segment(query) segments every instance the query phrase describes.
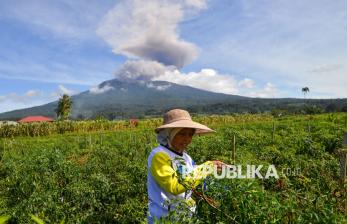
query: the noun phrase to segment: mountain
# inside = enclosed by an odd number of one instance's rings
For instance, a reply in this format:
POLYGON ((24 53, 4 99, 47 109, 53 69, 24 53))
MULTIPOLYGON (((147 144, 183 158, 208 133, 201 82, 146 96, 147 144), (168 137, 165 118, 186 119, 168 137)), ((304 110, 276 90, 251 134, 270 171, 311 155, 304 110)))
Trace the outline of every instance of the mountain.
MULTIPOLYGON (((71 116, 74 119, 94 118, 99 116, 103 116, 108 118, 113 119, 159 115, 172 108, 184 108, 193 113, 212 113, 217 114, 241 112, 261 112, 283 107, 295 107, 307 104, 314 104, 322 107, 332 102, 327 100, 282 99, 268 99, 252 98, 211 92, 191 87, 163 81, 137 82, 126 82, 114 79, 99 84, 98 87, 72 96, 73 108, 71 116)), ((7 119, 16 120, 29 115, 40 115, 52 117, 56 117, 55 110, 57 106, 57 101, 40 106, 7 112, 0 114, 0 119, 3 120, 7 119)), ((333 102, 347 105, 347 99, 338 99, 333 102)))
MULTIPOLYGON (((215 102, 221 102, 232 98, 239 99, 246 98, 239 96, 234 96, 206 91, 191 87, 185 86, 163 81, 139 82, 123 82, 116 79, 112 79, 99 84, 97 89, 86 91, 76 95, 72 96, 73 107, 72 114, 72 118, 87 118, 94 117, 98 115, 113 114, 115 118, 125 116, 125 114, 138 117, 140 115, 153 115, 169 108, 176 107, 183 107, 209 104, 215 102)), ((0 119, 10 119, 14 120, 31 115, 39 115, 55 117, 55 108, 58 106, 56 101, 44 105, 7 112, 0 114, 0 119)))

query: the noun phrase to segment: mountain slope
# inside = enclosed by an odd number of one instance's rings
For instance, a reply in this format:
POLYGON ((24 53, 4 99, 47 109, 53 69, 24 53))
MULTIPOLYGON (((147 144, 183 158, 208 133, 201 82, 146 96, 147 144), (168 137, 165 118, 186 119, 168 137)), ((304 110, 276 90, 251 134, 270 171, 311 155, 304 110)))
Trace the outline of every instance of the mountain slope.
MULTIPOLYGON (((150 114, 156 111, 159 113, 166 109, 174 107, 186 107, 198 105, 203 105, 215 103, 243 99, 247 97, 236 96, 211 92, 187 86, 180 85, 163 81, 141 82, 122 82, 116 79, 112 79, 102 83, 93 91, 89 90, 76 95, 72 96, 73 107, 72 114, 72 118, 87 118, 95 116, 97 114, 113 113, 115 117, 120 116, 124 116, 124 113, 135 116, 150 114)), ((0 114, 0 119, 17 119, 31 115, 41 115, 55 117, 55 109, 57 106, 57 101, 40 106, 24 109, 7 112, 0 114)))
MULTIPOLYGON (((72 96, 72 100, 73 104, 71 118, 76 119, 94 118, 99 116, 103 116, 109 119, 119 119, 132 117, 157 116, 161 115, 166 111, 173 108, 183 108, 187 109, 192 113, 221 114, 230 113, 254 113, 268 111, 275 109, 283 109, 292 113, 302 113, 303 109, 307 113, 314 113, 324 111, 330 112, 337 111, 347 111, 347 99, 298 99, 290 98, 274 99, 252 98, 211 92, 187 86, 180 85, 164 81, 138 82, 123 82, 116 79, 112 79, 102 83, 97 87, 79 94, 72 96)), ((57 101, 40 106, 7 112, 0 114, 0 120, 17 120, 26 116, 33 115, 40 115, 52 117, 56 117, 55 110, 57 106, 57 101)))

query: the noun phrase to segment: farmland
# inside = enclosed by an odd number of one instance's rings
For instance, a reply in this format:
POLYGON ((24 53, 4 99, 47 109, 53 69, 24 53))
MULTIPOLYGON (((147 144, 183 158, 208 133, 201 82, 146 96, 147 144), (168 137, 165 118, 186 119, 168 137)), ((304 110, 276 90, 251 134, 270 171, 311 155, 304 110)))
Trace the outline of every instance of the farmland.
MULTIPOLYGON (((147 166, 147 158, 152 148, 157 145, 153 129, 161 123, 161 119, 140 120, 135 125, 125 121, 112 122, 104 120, 73 122, 62 122, 0 127, 0 216, 9 216, 8 223, 34 223, 30 215, 34 215, 47 223, 60 223, 63 219, 64 223, 140 223, 146 221, 147 201, 146 184, 147 166)), ((197 196, 197 213, 189 218, 183 210, 181 214, 174 214, 168 219, 183 223, 342 223, 347 223, 347 208, 346 185, 339 184, 339 158, 335 150, 342 148, 343 133, 347 131, 347 113, 334 113, 311 116, 290 116, 274 118, 270 115, 199 116, 193 119, 209 126, 218 132, 208 136, 195 137, 187 151, 197 164, 210 160, 218 159, 230 164, 275 165, 280 179, 206 179, 206 190, 197 189, 220 205, 216 208, 197 196), (236 150, 235 161, 231 157, 235 137, 236 150)))

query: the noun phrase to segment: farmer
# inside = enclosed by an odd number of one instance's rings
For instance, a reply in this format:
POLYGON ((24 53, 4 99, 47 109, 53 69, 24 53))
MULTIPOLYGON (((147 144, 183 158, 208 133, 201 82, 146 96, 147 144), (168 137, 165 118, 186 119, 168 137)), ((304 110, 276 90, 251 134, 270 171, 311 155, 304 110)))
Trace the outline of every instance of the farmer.
POLYGON ((191 142, 194 135, 199 134, 205 134, 215 132, 206 126, 193 121, 190 115, 187 111, 179 109, 174 109, 167 112, 164 116, 164 120, 162 125, 155 129, 159 146, 152 150, 148 158, 148 169, 147 184, 149 200, 149 210, 148 223, 153 223, 155 219, 168 215, 169 211, 175 210, 175 203, 178 199, 186 202, 192 212, 195 210, 195 202, 191 197, 191 193, 190 189, 194 188, 201 183, 207 174, 204 171, 216 168, 220 170, 223 163, 219 161, 209 161, 202 164, 203 165, 196 166, 191 158, 185 151, 188 146, 191 142))

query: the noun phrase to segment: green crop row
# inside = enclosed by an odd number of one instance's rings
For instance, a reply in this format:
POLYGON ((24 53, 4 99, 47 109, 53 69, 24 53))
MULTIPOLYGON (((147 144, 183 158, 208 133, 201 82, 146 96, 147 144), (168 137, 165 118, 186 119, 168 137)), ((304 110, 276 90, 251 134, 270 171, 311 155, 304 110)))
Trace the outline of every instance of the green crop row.
MULTIPOLYGON (((46 136, 54 134, 61 134, 74 132, 83 133, 102 131, 111 131, 130 130, 134 128, 154 128, 160 125, 163 119, 144 119, 142 120, 132 119, 127 121, 92 120, 88 121, 67 121, 45 122, 27 123, 23 123, 16 125, 6 125, 0 126, 0 138, 11 138, 19 136, 30 136, 34 137, 41 136, 46 136)), ((269 121, 273 119, 270 115, 262 114, 264 115, 251 115, 217 116, 212 116, 196 117, 196 120, 211 125, 225 123, 238 123, 242 122, 265 121, 269 121)))
MULTIPOLYGON (((220 179, 209 178, 206 182, 206 189, 197 188, 221 206, 214 208, 202 198, 196 197, 198 211, 192 216, 188 215, 184 209, 178 214, 171 214, 165 222, 192 223, 346 223, 347 210, 346 187, 339 185, 339 157, 334 152, 342 146, 342 135, 347 131, 346 114, 330 114, 326 115, 274 118, 263 115, 219 116, 195 117, 196 121, 209 125, 218 132, 208 136, 195 137, 187 151, 198 164, 207 160, 218 159, 233 164, 276 165, 280 179, 220 179), (236 162, 232 158, 233 140, 236 140, 236 162), (289 168, 292 172, 284 173, 289 168)), ((160 119, 153 120, 140 120, 137 127, 128 127, 126 121, 114 129, 115 122, 102 121, 89 121, 90 128, 83 129, 79 122, 68 124, 78 129, 69 129, 62 134, 57 131, 45 132, 39 137, 27 137, 23 134, 0 139, 0 217, 7 217, 9 223, 34 223, 33 216, 45 223, 59 223, 63 220, 67 223, 142 223, 146 221, 147 205, 146 179, 147 171, 147 158, 152 148, 157 145, 153 128, 160 124, 160 119), (94 127, 103 122, 104 126, 94 127)))

